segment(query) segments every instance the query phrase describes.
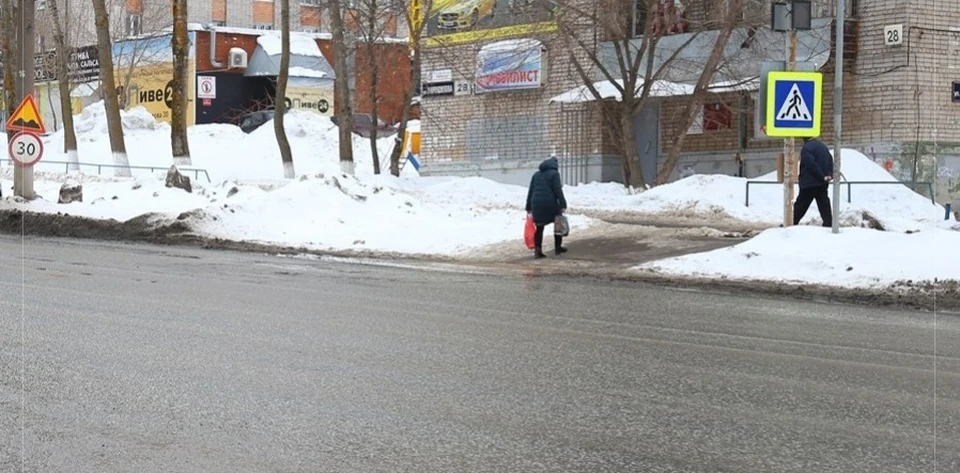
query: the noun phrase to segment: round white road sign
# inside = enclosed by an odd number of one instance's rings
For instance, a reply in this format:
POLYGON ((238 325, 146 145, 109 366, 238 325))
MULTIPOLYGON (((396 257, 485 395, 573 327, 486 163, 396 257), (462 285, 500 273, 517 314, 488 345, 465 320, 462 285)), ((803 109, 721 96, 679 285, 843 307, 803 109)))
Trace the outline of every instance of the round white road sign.
POLYGON ((41 158, 44 150, 42 141, 38 134, 30 132, 20 132, 10 140, 8 148, 10 157, 16 165, 23 166, 31 166, 37 163, 41 158))

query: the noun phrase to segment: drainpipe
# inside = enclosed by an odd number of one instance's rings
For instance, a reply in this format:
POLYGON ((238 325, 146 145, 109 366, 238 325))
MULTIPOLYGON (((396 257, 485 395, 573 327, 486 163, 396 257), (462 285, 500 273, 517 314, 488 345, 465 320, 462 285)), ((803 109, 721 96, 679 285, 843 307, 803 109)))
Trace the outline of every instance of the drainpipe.
POLYGON ((211 65, 215 68, 223 68, 225 64, 216 60, 216 25, 209 23, 206 25, 206 29, 210 32, 210 44, 209 51, 210 61, 211 65))

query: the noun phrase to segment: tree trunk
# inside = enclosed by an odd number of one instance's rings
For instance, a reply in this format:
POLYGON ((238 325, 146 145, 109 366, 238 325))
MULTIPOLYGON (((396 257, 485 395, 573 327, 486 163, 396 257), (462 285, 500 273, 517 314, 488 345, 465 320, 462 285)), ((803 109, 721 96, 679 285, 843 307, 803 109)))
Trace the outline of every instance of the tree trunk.
MULTIPOLYGON (((17 12, 19 2, 15 2, 11 0, 3 0, 0 6, 3 10, 2 27, 2 35, 0 35, 0 48, 2 48, 2 59, 4 64, 9 65, 17 64, 17 60, 15 52, 16 46, 14 43, 17 12)), ((3 67, 3 101, 5 105, 7 117, 11 116, 15 111, 18 104, 16 98, 16 76, 14 67, 3 67)), ((16 133, 7 131, 7 136, 8 140, 16 133)))
POLYGON ((619 103, 620 110, 619 123, 619 133, 620 145, 622 152, 624 179, 625 184, 636 189, 641 189, 646 187, 645 181, 640 163, 640 158, 636 141, 636 131, 634 127, 633 116, 634 104, 630 101, 619 103))
POLYGON ((173 62, 171 128, 171 141, 173 160, 174 165, 191 165, 191 160, 187 132, 187 117, 188 109, 187 84, 189 44, 187 28, 187 0, 173 0, 173 29, 172 48, 173 62))
MULTIPOLYGON (((378 175, 381 173, 378 148, 377 147, 378 132, 377 125, 379 122, 377 101, 378 97, 377 89, 378 85, 378 74, 377 59, 374 50, 373 38, 368 38, 367 47, 368 65, 370 69, 370 85, 369 98, 371 102, 371 120, 373 124, 370 137, 371 154, 373 163, 374 174, 378 175)), ((375 26, 375 18, 372 18, 370 22, 371 32, 375 26)))
POLYGON ((399 165, 400 157, 403 150, 403 143, 411 113, 413 96, 415 89, 421 78, 421 50, 419 41, 415 40, 412 46, 413 49, 411 63, 412 76, 410 86, 403 92, 403 104, 397 141, 391 153, 390 160, 390 171, 392 175, 399 176, 400 172, 399 165))
POLYGON ((290 15, 289 0, 281 0, 281 55, 280 68, 275 88, 274 129, 281 155, 285 179, 292 179, 296 176, 292 157, 292 150, 285 131, 284 118, 287 109, 286 102, 286 92, 289 75, 290 55, 290 15))
POLYGON ((693 93, 689 100, 687 100, 682 116, 684 120, 681 127, 672 139, 667 159, 659 170, 654 185, 661 185, 668 182, 678 163, 681 151, 690 127, 698 115, 697 110, 703 107, 709 86, 712 81, 733 31, 739 25, 735 18, 743 9, 743 0, 733 0, 728 3, 728 10, 709 57, 702 71, 693 93))
POLYGON ((101 82, 103 91, 110 144, 114 160, 114 164, 118 166, 115 170, 115 176, 122 177, 128 177, 132 176, 126 151, 121 120, 118 93, 115 80, 108 13, 104 0, 93 0, 101 82))
POLYGON ((347 174, 354 174, 354 166, 352 140, 353 124, 353 114, 349 86, 348 56, 350 52, 347 46, 344 33, 343 11, 340 0, 329 0, 330 15, 335 61, 334 67, 335 73, 335 113, 339 130, 339 150, 341 171, 347 174))

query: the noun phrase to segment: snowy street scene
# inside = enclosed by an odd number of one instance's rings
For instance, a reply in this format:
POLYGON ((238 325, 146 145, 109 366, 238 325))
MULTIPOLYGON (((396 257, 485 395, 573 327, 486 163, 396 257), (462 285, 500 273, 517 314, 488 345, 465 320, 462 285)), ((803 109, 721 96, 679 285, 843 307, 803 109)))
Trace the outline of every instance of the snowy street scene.
POLYGON ((960 11, 951 2, 810 0, 389 0, 136 0, 0 0, 0 116, 8 139, 0 183, 0 472, 579 473, 793 473, 960 472, 960 62, 960 11))
MULTIPOLYGON (((354 138, 356 175, 342 174, 335 153, 337 128, 329 119, 307 112, 292 111, 284 123, 297 156, 297 179, 285 180, 270 122, 248 135, 231 125, 199 125, 189 129, 193 161, 179 171, 191 178, 191 192, 164 185, 171 158, 168 144, 170 129, 141 108, 122 113, 125 136, 138 144, 128 152, 133 178, 115 178, 103 108, 94 105, 75 118, 82 166, 79 172, 65 173, 68 157, 53 150, 36 166, 38 199, 28 202, 10 196, 13 174, 9 166, 3 169, 4 209, 123 222, 146 216, 155 227, 177 221, 186 233, 196 237, 301 249, 307 252, 377 256, 409 256, 468 262, 527 261, 522 236, 527 188, 482 178, 422 177, 411 164, 405 165, 399 177, 374 175, 369 140, 354 138), (82 185, 83 201, 57 203, 64 183, 82 185)), ((845 180, 879 182, 842 188, 839 236, 822 227, 814 204, 798 228, 781 228, 783 186, 775 183, 775 173, 748 179, 720 175, 698 174, 645 191, 631 191, 616 183, 588 183, 564 187, 572 230, 571 242, 629 236, 636 228, 619 235, 624 222, 656 227, 658 223, 685 228, 685 234, 710 238, 737 232, 736 244, 721 249, 651 261, 615 261, 639 272, 702 278, 756 280, 789 284, 833 285, 850 288, 892 288, 907 283, 960 280, 960 266, 944 264, 939 252, 960 242, 960 225, 943 207, 896 181, 884 168, 857 151, 847 149, 843 157, 845 180)), ((387 156, 395 140, 392 136, 378 141, 378 155, 387 156)), ((61 149, 62 133, 53 133, 45 140, 47 149, 61 149)))

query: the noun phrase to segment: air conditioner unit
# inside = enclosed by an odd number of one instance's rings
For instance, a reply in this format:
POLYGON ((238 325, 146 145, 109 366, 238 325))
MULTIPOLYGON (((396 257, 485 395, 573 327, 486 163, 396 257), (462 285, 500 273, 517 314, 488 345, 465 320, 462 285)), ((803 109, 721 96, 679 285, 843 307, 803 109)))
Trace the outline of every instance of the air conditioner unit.
POLYGON ((229 68, 246 68, 248 59, 246 51, 240 48, 232 48, 229 50, 228 63, 229 68))

